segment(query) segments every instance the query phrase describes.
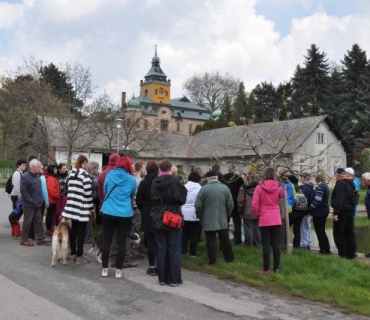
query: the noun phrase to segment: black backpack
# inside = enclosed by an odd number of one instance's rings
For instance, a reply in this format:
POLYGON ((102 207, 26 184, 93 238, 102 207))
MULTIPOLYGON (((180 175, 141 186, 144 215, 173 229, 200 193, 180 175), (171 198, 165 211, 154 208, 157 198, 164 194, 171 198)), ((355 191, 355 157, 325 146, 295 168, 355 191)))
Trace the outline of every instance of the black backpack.
POLYGON ((5 185, 5 192, 10 195, 13 189, 12 179, 12 175, 11 177, 9 177, 5 185))
POLYGON ((17 170, 14 172, 13 172, 12 176, 8 178, 8 179, 5 185, 5 192, 10 195, 13 189, 12 178, 15 172, 19 171, 18 172, 22 175, 19 170, 17 170))

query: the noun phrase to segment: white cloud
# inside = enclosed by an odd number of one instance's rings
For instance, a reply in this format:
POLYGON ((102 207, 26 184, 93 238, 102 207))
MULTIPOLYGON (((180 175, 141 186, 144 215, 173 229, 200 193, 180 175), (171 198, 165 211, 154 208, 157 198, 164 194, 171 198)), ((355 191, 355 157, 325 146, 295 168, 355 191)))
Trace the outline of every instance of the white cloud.
MULTIPOLYGON (((322 11, 292 20, 290 31, 283 37, 277 29, 277 24, 255 11, 256 5, 266 0, 215 0, 199 1, 195 7, 193 0, 146 0, 140 7, 137 1, 121 0, 28 0, 20 4, 6 7, 8 20, 3 20, 3 8, 0 3, 0 28, 14 28, 6 35, 9 43, 4 52, 0 47, 0 68, 5 70, 22 64, 23 57, 33 56, 37 59, 55 63, 78 62, 91 70, 94 83, 98 85, 101 91, 105 90, 116 102, 120 101, 120 94, 124 90, 130 98, 133 92, 138 95, 140 81, 149 69, 154 50, 154 45, 158 43, 158 52, 163 70, 172 81, 172 97, 181 96, 183 82, 196 72, 217 71, 230 74, 243 80, 248 91, 262 81, 272 81, 276 84, 291 77, 297 64, 302 64, 307 50, 313 42, 317 44, 321 51, 325 51, 329 60, 338 62, 354 43, 358 43, 365 51, 370 52, 370 17, 367 13, 337 16, 322 11)), ((314 0, 300 0, 298 5, 305 12, 317 6, 314 0)), ((297 2, 293 0, 271 0, 275 4, 280 3, 279 11, 297 2)))

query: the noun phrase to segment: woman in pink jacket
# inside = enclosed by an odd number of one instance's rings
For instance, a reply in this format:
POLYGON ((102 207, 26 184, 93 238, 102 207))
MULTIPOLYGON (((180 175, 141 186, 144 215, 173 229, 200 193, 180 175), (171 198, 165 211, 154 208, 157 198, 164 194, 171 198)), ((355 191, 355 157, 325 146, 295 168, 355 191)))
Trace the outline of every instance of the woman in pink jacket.
POLYGON ((280 249, 279 244, 280 230, 282 222, 279 203, 281 198, 285 197, 285 189, 278 183, 274 168, 267 168, 263 175, 260 183, 255 190, 252 201, 252 207, 254 212, 259 219, 259 226, 261 231, 263 250, 263 269, 258 272, 268 275, 270 266, 270 245, 273 249, 274 267, 274 273, 280 273, 280 249))

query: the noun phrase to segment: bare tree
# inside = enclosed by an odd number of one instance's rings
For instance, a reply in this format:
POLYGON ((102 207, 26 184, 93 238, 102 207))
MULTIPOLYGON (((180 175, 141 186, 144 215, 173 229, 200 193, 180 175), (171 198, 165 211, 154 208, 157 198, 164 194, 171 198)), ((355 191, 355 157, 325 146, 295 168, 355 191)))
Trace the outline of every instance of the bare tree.
POLYGON ((209 73, 207 72, 203 74, 196 74, 183 83, 183 88, 191 100, 201 106, 208 109, 212 112, 217 108, 221 108, 227 96, 232 100, 234 99, 238 91, 239 85, 241 81, 232 77, 230 74, 221 75, 217 72, 209 73))

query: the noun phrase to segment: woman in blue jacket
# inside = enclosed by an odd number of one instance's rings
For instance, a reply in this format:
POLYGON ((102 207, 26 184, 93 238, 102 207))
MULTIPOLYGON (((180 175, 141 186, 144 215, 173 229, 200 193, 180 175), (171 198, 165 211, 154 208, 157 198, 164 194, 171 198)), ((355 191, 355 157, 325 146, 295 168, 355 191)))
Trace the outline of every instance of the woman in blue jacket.
POLYGON ((133 210, 132 207, 132 200, 135 195, 136 187, 136 181, 133 175, 131 158, 127 157, 121 157, 117 163, 116 168, 108 172, 104 184, 104 190, 105 198, 103 201, 101 211, 103 214, 102 222, 104 239, 102 251, 102 276, 107 278, 109 270, 108 266, 111 242, 115 231, 117 232, 117 252, 116 269, 115 278, 121 278, 123 274, 122 270, 125 253, 125 242, 132 223, 133 210))

